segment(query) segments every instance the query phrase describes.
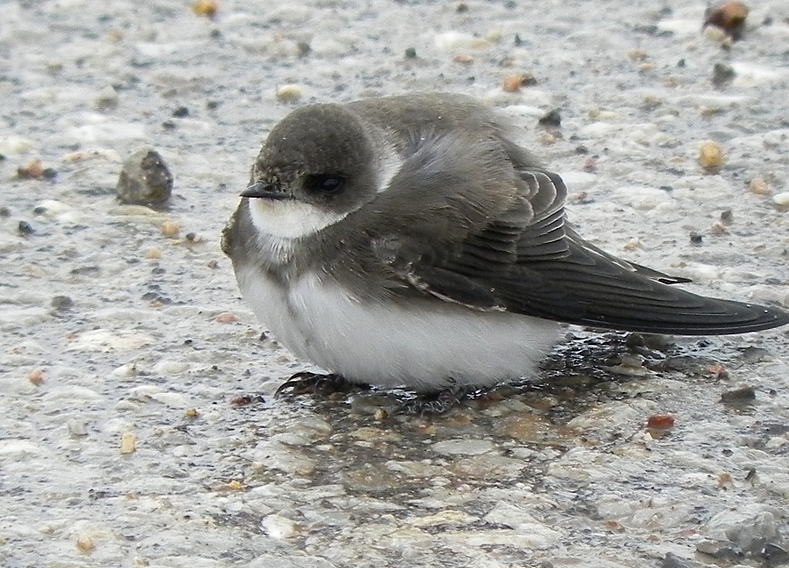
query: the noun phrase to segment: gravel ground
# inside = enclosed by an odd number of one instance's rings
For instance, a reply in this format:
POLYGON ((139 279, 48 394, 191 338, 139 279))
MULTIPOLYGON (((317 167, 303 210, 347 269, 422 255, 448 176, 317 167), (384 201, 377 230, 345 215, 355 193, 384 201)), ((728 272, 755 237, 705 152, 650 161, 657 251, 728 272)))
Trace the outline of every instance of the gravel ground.
POLYGON ((523 132, 523 140, 571 185, 570 215, 585 238, 628 259, 694 279, 701 293, 789 305, 787 136, 789 5, 783 0, 754 5, 744 37, 729 48, 700 32, 705 4, 694 0, 507 1, 323 0, 292 2, 220 0, 214 19, 193 12, 188 1, 28 0, 0 3, 0 275, 0 565, 16 567, 382 567, 616 567, 777 566, 789 562, 789 364, 786 329, 739 337, 639 341, 572 328, 541 376, 470 401, 441 417, 387 416, 385 410, 409 393, 356 392, 323 399, 273 399, 272 392, 292 372, 309 369, 268 338, 239 297, 229 263, 219 251, 219 232, 235 206, 252 160, 271 125, 298 104, 415 91, 445 90, 470 94, 502 109, 523 132), (123 159, 145 144, 160 151, 176 182, 166 208, 120 205, 114 192, 123 159), (705 139, 721 145, 725 162, 717 171, 702 171, 696 156, 705 139), (531 73, 537 82, 505 93, 505 76, 531 73), (650 428, 646 419, 669 412, 676 421, 670 430, 650 428), (538 129, 537 119, 557 108, 562 126, 538 129))

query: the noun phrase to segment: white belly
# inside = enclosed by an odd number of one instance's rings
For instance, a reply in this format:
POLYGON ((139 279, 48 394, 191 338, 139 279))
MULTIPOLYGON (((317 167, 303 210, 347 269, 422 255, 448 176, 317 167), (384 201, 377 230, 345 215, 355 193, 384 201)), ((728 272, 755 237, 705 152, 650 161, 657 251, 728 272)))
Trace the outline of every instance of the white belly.
POLYGON ((330 278, 320 279, 317 274, 306 274, 287 291, 257 273, 239 273, 239 283, 243 296, 277 340, 299 357, 353 381, 388 387, 404 385, 419 390, 436 390, 452 384, 484 386, 515 379, 533 373, 537 364, 558 337, 559 325, 550 321, 511 314, 478 312, 462 306, 435 300, 411 307, 397 303, 363 303, 350 296, 330 278))

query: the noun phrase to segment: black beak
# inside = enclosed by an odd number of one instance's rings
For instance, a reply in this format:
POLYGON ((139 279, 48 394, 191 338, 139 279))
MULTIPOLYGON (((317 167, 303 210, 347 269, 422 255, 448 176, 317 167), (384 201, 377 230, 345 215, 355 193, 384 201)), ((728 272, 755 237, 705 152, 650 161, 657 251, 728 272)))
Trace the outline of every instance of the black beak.
POLYGON ((250 185, 240 193, 241 197, 252 198, 281 199, 285 199, 289 197, 288 193, 283 188, 280 184, 264 182, 257 182, 250 185))

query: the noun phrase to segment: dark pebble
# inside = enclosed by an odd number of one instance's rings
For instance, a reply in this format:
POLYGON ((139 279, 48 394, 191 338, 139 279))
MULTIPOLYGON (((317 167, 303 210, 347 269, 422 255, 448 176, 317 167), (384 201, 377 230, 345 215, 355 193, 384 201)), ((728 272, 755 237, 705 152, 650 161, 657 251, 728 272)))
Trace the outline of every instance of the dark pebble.
POLYGON ((308 55, 312 50, 310 44, 304 41, 302 41, 297 43, 298 54, 300 57, 304 57, 308 55))
POLYGON ((182 107, 179 107, 173 111, 172 116, 178 118, 186 117, 190 115, 189 109, 184 106, 180 106, 182 107))
POLYGON ((57 171, 53 168, 46 168, 42 170, 42 174, 41 174, 44 179, 54 179, 57 175, 57 171))
POLYGON ((538 124, 542 126, 553 127, 557 127, 561 126, 561 116, 558 108, 550 111, 538 120, 538 124))
POLYGON ((167 130, 171 130, 176 128, 176 124, 172 121, 171 120, 167 120, 162 123, 162 127, 167 130))
POLYGON ((685 561, 672 553, 666 553, 666 554, 661 564, 661 568, 689 568, 689 564, 685 561))
POLYGON ((217 109, 220 105, 221 104, 219 101, 211 100, 206 103, 206 108, 209 110, 213 110, 217 109))
POLYGON ((709 555, 717 559, 736 562, 743 558, 743 553, 724 541, 718 541, 706 540, 698 543, 696 547, 697 552, 709 555))
POLYGON ((721 212, 720 216, 720 220, 722 223, 727 225, 732 223, 733 221, 733 217, 732 210, 730 209, 726 209, 721 212))
POLYGON ((733 404, 750 402, 756 399, 756 393, 754 387, 750 386, 745 386, 733 390, 727 391, 721 394, 720 401, 724 403, 733 403, 733 404))
POLYGON ((456 12, 459 13, 465 13, 469 11, 469 6, 465 3, 459 3, 456 8, 456 12))
POLYGON ((780 566, 789 564, 789 552, 783 547, 773 543, 767 543, 764 548, 762 554, 764 556, 767 566, 780 566))
POLYGON ((716 87, 720 87, 724 86, 732 81, 736 74, 734 70, 731 66, 721 63, 715 63, 713 70, 712 84, 716 87))
POLYGON ((703 240, 703 235, 699 234, 695 232, 691 232, 689 236, 690 238, 691 243, 696 244, 702 244, 703 240))
POLYGON ((119 200, 124 203, 135 204, 154 204, 166 202, 170 197, 173 185, 173 177, 159 153, 149 148, 144 148, 135 152, 125 160, 119 178, 116 193, 119 200))
POLYGON ((76 276, 95 276, 99 274, 99 267, 95 265, 88 265, 75 268, 69 271, 69 274, 76 276))
POLYGON ((69 296, 61 295, 57 295, 52 298, 51 302, 51 306, 57 310, 67 310, 72 308, 74 304, 73 300, 69 296))
POLYGON ((29 235, 35 232, 32 226, 28 222, 24 221, 19 221, 17 228, 18 233, 22 235, 29 235))
POLYGON ((415 48, 411 47, 410 47, 406 49, 404 54, 406 59, 413 59, 417 58, 417 53, 415 48))
POLYGON ((0 207, 0 217, 5 218, 9 217, 11 214, 11 210, 7 207, 4 206, 0 207))

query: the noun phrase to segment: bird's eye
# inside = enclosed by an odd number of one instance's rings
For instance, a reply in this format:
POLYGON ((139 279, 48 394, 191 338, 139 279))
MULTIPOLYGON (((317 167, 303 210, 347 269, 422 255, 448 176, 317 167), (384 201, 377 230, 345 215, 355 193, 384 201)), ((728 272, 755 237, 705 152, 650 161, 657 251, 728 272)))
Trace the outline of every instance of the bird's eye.
POLYGON ((319 174, 308 176, 307 183, 306 182, 307 189, 315 193, 319 193, 325 195, 335 195, 341 192, 343 188, 345 180, 342 176, 334 174, 319 174))

